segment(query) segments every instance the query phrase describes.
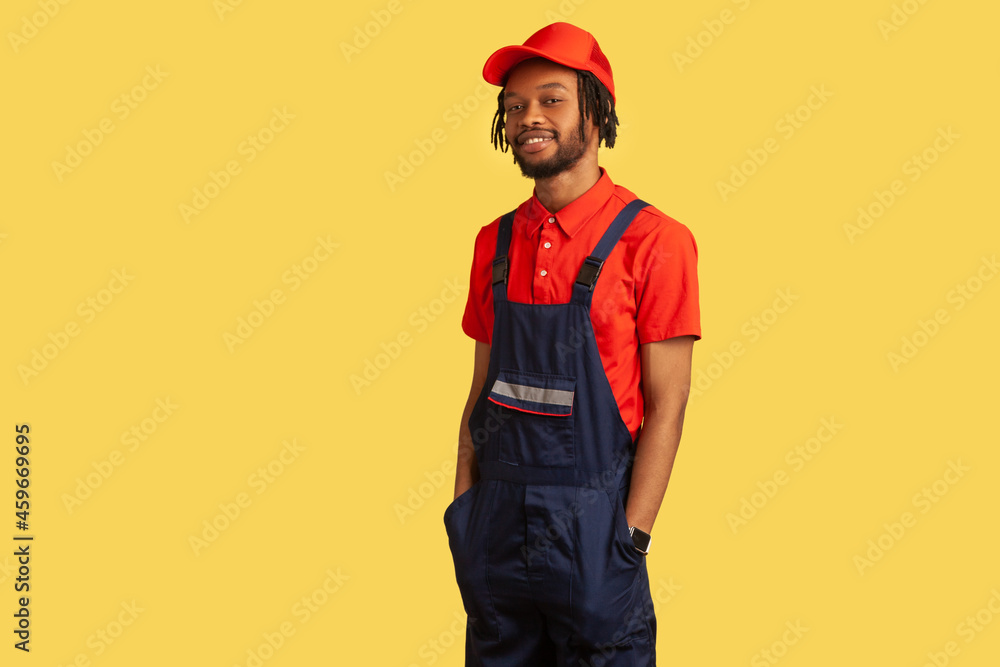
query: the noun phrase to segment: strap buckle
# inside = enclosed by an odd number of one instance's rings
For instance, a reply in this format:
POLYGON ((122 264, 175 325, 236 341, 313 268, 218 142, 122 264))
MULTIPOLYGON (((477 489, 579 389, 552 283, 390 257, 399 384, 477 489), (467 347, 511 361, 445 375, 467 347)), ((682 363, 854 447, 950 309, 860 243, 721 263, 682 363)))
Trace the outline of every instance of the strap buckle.
POLYGON ((596 282, 604 262, 604 260, 593 256, 588 256, 584 261, 575 283, 583 285, 588 287, 589 291, 593 291, 594 286, 596 282))
POLYGON ((507 257, 505 254, 504 256, 494 259, 492 269, 492 284, 495 285, 501 282, 506 284, 507 280, 507 257))

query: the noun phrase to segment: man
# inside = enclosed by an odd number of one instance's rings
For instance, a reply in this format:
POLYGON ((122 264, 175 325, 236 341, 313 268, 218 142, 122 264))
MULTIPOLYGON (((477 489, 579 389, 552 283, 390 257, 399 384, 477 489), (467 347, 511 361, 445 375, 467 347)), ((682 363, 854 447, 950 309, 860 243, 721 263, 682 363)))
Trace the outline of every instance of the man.
POLYGON ((484 65, 484 79, 501 87, 493 130, 494 146, 511 151, 524 176, 535 180, 533 195, 515 210, 479 230, 462 329, 476 341, 473 381, 461 423, 455 497, 443 516, 467 617, 466 665, 654 665, 656 627, 644 558, 678 447, 689 388, 693 342, 700 337, 695 241, 688 229, 615 184, 598 164, 598 145, 614 146, 617 122, 612 69, 592 35, 568 23, 555 23, 536 32, 523 45, 498 49, 484 65))

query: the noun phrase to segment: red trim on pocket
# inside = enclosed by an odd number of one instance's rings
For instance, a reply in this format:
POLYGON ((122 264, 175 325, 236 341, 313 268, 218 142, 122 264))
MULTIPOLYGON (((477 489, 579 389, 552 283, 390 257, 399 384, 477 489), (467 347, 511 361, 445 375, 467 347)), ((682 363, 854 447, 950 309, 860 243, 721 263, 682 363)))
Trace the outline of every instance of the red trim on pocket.
POLYGON ((564 414, 560 413, 551 413, 534 411, 506 404, 499 401, 488 395, 488 400, 505 407, 523 412, 547 416, 565 417, 572 415, 572 406, 570 409, 569 413, 564 414))

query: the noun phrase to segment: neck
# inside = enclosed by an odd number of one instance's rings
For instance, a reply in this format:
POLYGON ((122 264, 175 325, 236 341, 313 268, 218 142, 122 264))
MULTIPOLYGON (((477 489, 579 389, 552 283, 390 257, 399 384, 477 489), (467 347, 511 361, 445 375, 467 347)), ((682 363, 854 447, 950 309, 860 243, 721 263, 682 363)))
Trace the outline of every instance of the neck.
POLYGON ((589 153, 584 156, 570 169, 547 179, 539 179, 535 181, 535 195, 548 212, 555 213, 582 195, 597 183, 601 175, 595 151, 593 155, 589 153))

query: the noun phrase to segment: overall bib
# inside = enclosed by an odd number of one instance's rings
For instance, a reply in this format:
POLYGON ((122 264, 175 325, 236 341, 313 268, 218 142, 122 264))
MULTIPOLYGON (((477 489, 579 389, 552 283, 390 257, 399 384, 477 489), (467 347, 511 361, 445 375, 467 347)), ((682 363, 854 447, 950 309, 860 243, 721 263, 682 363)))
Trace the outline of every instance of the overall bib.
POLYGON ((644 556, 633 548, 624 511, 635 447, 604 370, 590 316, 592 295, 602 264, 645 202, 634 200, 616 217, 582 266, 568 304, 531 304, 507 301, 507 267, 513 211, 500 220, 493 271, 494 323, 488 377, 469 420, 481 478, 447 507, 444 517, 459 587, 467 615, 466 665, 609 667, 655 665, 655 619, 644 556))

